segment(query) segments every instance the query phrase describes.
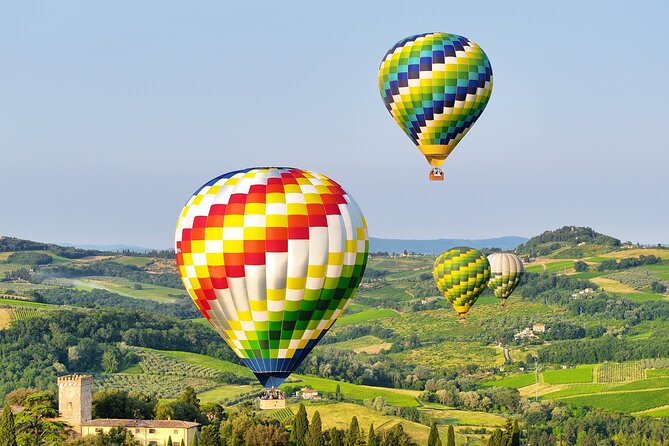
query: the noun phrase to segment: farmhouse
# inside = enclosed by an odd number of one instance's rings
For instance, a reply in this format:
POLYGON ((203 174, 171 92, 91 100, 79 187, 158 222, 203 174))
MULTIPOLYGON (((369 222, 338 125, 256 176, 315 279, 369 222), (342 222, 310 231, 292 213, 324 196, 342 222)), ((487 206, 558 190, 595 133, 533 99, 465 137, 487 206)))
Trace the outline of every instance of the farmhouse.
POLYGON ((315 390, 308 387, 305 387, 300 390, 300 395, 302 399, 307 400, 319 399, 319 392, 315 390))
POLYGON ((192 444, 197 433, 199 425, 198 423, 175 420, 145 420, 123 419, 92 419, 92 401, 93 379, 91 375, 71 375, 58 378, 58 401, 61 420, 67 422, 79 436, 92 435, 110 431, 113 427, 120 426, 127 428, 143 446, 165 446, 168 438, 172 438, 173 446, 180 446, 182 439, 186 445, 192 444))

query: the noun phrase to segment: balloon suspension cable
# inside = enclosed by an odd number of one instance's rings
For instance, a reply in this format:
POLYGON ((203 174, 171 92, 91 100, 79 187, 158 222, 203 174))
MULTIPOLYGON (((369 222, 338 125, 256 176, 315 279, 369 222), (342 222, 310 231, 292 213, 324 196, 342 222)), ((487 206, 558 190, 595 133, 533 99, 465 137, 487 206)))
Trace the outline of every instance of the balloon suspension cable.
POLYGON ((444 181, 444 174, 442 170, 438 167, 433 167, 430 171, 428 177, 430 181, 444 181))

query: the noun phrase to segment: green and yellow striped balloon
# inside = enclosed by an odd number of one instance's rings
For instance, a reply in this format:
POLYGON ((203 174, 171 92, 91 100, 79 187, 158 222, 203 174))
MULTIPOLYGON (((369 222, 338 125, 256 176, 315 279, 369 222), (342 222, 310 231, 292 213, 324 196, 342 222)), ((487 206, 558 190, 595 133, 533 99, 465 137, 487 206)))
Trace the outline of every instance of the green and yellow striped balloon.
POLYGON ((502 306, 506 306, 506 300, 513 292, 520 281, 524 272, 523 263, 519 257, 510 253, 494 253, 487 257, 491 267, 491 277, 488 283, 488 287, 492 290, 496 297, 502 300, 502 306))
POLYGON ((484 290, 491 274, 490 265, 485 255, 476 249, 465 247, 456 247, 441 254, 435 261, 433 274, 436 285, 463 320, 466 314, 484 290))

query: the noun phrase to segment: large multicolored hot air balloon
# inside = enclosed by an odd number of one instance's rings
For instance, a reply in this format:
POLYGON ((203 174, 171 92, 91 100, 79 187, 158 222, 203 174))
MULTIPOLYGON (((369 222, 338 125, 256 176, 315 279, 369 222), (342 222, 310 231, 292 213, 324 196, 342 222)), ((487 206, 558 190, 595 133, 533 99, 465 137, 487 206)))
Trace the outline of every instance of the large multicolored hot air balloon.
POLYGON ((293 168, 251 168, 227 173, 208 182, 195 192, 185 206, 178 220, 176 232, 176 258, 184 286, 202 313, 265 387, 278 387, 301 362, 343 312, 361 282, 368 256, 368 237, 365 219, 353 199, 336 182, 321 174, 293 168))
POLYGON ((484 290, 490 276, 490 265, 485 255, 476 249, 465 247, 457 247, 446 251, 437 257, 434 264, 433 275, 437 288, 452 305, 455 310, 460 316, 460 321, 464 322, 466 314, 484 290))
POLYGON ((387 109, 398 124, 414 143, 433 167, 430 173, 430 180, 443 180, 443 173, 439 167, 480 116, 490 99, 493 84, 491 64, 483 50, 475 43, 462 36, 438 32, 414 35, 398 42, 387 52, 380 66, 378 76, 379 89, 387 109))
POLYGON ((513 292, 520 281, 524 272, 523 264, 520 258, 514 254, 508 253, 494 253, 488 256, 488 260, 491 268, 491 277, 487 285, 491 289, 497 298, 501 299, 503 308, 506 304, 506 300, 513 292))

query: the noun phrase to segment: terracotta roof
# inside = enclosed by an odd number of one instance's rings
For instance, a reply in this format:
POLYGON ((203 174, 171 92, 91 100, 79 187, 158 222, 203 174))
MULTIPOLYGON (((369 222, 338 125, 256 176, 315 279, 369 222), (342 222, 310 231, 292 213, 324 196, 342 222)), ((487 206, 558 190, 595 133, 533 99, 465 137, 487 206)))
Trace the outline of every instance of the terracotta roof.
POLYGON ((138 427, 153 428, 191 428, 200 426, 200 423, 177 420, 147 420, 125 419, 96 419, 80 423, 82 426, 99 427, 109 427, 122 426, 128 428, 138 427))

